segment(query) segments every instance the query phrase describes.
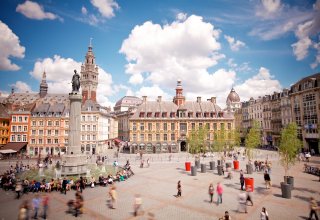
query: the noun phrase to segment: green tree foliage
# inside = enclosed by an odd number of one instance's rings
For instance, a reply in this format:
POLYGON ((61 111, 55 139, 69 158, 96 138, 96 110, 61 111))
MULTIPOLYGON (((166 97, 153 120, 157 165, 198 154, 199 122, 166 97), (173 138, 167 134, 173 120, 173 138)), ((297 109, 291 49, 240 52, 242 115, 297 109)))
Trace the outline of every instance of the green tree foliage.
POLYGON ((214 148, 217 152, 221 153, 226 146, 227 144, 227 140, 226 133, 224 129, 222 129, 220 130, 215 131, 215 133, 214 148))
POLYGON ((301 140, 298 139, 297 134, 297 125, 294 123, 290 123, 287 127, 282 130, 281 133, 280 145, 278 150, 279 152, 281 165, 283 166, 285 173, 286 177, 291 166, 295 164, 296 160, 296 156, 300 147, 302 146, 301 140))
POLYGON ((253 149, 254 149, 260 145, 261 141, 261 139, 260 126, 258 121, 253 121, 253 125, 250 130, 246 137, 245 144, 246 149, 246 153, 248 157, 248 158, 250 161, 253 157, 253 149))
POLYGON ((239 147, 241 143, 240 131, 239 129, 235 129, 231 131, 231 135, 230 146, 233 147, 237 147, 235 146, 239 147))
POLYGON ((189 134, 187 138, 187 140, 189 147, 189 152, 192 154, 197 154, 204 153, 207 149, 206 142, 207 144, 207 136, 209 131, 208 130, 206 127, 200 127, 197 129, 193 129, 189 134))

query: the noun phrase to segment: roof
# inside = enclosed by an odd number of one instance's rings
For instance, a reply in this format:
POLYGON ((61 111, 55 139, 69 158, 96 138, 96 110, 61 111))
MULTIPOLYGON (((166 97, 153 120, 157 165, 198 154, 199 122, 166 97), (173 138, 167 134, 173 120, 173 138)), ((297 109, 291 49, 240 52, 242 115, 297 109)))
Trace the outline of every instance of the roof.
POLYGON ((100 107, 100 105, 96 102, 92 100, 89 99, 84 102, 86 103, 83 103, 82 107, 82 111, 99 111, 100 107))
POLYGON ((240 98, 238 94, 235 92, 234 88, 232 88, 227 98, 227 102, 240 102, 240 98))
POLYGON ((5 118, 9 119, 10 117, 10 115, 9 115, 6 107, 2 104, 0 104, 0 118, 5 118))
POLYGON ((115 105, 115 107, 122 105, 123 106, 134 106, 138 105, 142 103, 142 100, 140 98, 133 96, 124 96, 124 97, 117 101, 115 105))
POLYGON ((10 149, 15 151, 19 151, 23 148, 27 146, 28 142, 9 142, 0 150, 8 150, 10 149))

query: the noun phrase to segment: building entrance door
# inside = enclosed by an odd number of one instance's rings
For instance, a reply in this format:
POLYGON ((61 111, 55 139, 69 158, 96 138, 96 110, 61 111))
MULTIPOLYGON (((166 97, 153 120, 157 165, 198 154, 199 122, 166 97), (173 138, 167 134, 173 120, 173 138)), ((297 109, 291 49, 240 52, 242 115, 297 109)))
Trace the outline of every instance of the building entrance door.
POLYGON ((180 151, 182 152, 186 152, 187 151, 186 142, 184 141, 183 140, 180 144, 180 151))

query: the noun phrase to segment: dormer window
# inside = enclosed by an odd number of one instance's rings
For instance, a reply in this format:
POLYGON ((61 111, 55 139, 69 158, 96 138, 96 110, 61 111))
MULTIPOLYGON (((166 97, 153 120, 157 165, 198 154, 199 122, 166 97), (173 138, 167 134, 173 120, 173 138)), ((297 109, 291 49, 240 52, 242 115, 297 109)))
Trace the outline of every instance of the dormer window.
POLYGON ((201 112, 197 112, 196 115, 197 118, 201 117, 201 112))
POLYGON ((158 118, 160 117, 160 112, 155 112, 155 117, 158 118))
POLYGON ((140 118, 145 117, 145 113, 144 112, 140 112, 139 118, 140 116, 140 118))
POLYGON ((148 112, 147 114, 147 118, 153 117, 152 116, 152 112, 148 112))
POLYGON ((191 118, 193 117, 193 112, 188 112, 188 117, 191 118))
POLYGON ((167 112, 162 112, 162 116, 163 118, 167 117, 167 112))
POLYGON ((215 112, 211 112, 210 115, 211 118, 215 117, 215 112))

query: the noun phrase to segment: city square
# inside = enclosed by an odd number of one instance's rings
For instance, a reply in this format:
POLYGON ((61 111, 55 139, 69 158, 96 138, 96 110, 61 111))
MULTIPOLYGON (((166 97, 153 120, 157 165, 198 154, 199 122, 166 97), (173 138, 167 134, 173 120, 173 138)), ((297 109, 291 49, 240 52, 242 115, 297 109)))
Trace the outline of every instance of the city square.
POLYGON ((44 0, 2 0, 0 4, 0 147, 0 220, 13 219, 25 220, 32 219, 173 219, 217 219, 221 220, 240 219, 318 219, 320 206, 320 134, 319 130, 320 112, 320 0, 295 1, 285 0, 258 0, 246 1, 204 0, 123 1, 119 0, 64 1, 44 0))

